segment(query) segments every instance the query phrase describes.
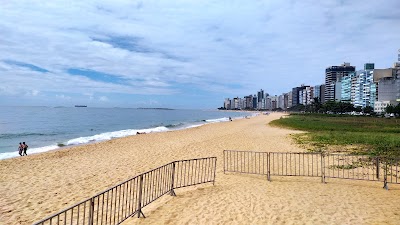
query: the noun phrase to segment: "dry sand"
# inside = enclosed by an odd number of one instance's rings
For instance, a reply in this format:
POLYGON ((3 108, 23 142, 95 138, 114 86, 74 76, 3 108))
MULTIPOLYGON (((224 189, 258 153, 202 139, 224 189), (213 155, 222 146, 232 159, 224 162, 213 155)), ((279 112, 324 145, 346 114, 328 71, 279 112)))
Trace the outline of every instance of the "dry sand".
POLYGON ((147 219, 130 218, 122 224, 128 225, 133 224, 400 224, 400 185, 390 185, 391 191, 383 190, 381 182, 352 181, 330 179, 327 184, 321 184, 319 178, 289 177, 272 177, 272 182, 268 182, 264 176, 232 174, 223 174, 222 154, 224 149, 240 150, 296 152, 305 151, 294 144, 288 135, 297 131, 275 128, 266 125, 269 121, 279 118, 283 114, 274 113, 268 116, 263 115, 248 119, 236 120, 232 122, 218 123, 180 131, 140 135, 34 155, 0 161, 0 224, 30 224, 136 175, 174 160, 202 157, 215 156, 219 158, 217 166, 217 181, 215 186, 208 184, 176 190, 177 197, 165 196, 143 209, 147 219))

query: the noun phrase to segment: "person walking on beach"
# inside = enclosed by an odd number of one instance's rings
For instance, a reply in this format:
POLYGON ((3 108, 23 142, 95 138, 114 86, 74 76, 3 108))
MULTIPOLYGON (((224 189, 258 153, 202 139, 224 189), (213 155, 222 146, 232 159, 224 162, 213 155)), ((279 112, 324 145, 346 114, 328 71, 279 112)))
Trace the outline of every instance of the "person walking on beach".
POLYGON ((21 142, 20 141, 18 149, 19 151, 19 155, 22 156, 24 146, 23 146, 21 142))
POLYGON ((27 153, 26 152, 29 146, 24 142, 23 143, 23 154, 21 155, 27 155, 27 153))

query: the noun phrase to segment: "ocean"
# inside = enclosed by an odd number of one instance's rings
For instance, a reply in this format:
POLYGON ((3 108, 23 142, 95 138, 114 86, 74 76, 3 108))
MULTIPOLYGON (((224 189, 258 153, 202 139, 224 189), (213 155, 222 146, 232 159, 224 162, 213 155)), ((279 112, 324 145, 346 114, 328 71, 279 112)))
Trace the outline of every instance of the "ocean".
POLYGON ((146 109, 124 108, 102 108, 80 107, 0 107, 0 159, 12 158, 18 156, 18 148, 19 142, 25 142, 29 145, 28 154, 43 152, 66 146, 70 146, 108 140, 116 138, 134 135, 138 132, 163 132, 189 128, 203 125, 209 123, 224 122, 229 121, 229 116, 233 119, 242 118, 253 114, 246 112, 223 111, 211 110, 192 110, 146 109))

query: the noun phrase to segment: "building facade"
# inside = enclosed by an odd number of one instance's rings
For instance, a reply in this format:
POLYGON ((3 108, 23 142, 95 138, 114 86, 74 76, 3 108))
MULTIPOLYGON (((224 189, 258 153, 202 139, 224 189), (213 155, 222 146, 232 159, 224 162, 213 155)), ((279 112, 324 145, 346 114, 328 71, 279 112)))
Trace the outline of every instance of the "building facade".
MULTIPOLYGON (((335 91, 336 83, 337 81, 341 81, 342 77, 343 77, 349 74, 348 73, 356 71, 354 66, 350 66, 350 63, 344 63, 340 66, 333 66, 326 68, 325 73, 325 82, 324 101, 336 100, 335 99, 335 91)), ((336 99, 341 99, 339 98, 338 98, 336 99)))

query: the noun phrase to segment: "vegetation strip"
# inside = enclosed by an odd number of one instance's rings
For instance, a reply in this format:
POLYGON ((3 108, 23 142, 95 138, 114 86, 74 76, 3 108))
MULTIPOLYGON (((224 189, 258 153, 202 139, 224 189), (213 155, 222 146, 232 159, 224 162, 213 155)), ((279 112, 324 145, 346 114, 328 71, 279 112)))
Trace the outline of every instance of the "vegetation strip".
POLYGON ((400 119, 393 119, 365 117, 361 117, 345 115, 311 114, 292 114, 288 117, 283 118, 271 122, 269 125, 295 129, 309 132, 305 134, 294 135, 294 137, 299 144, 305 144, 309 146, 309 150, 314 151, 339 151, 331 147, 335 146, 339 147, 341 151, 346 151, 353 154, 366 154, 373 155, 400 156, 400 119))

